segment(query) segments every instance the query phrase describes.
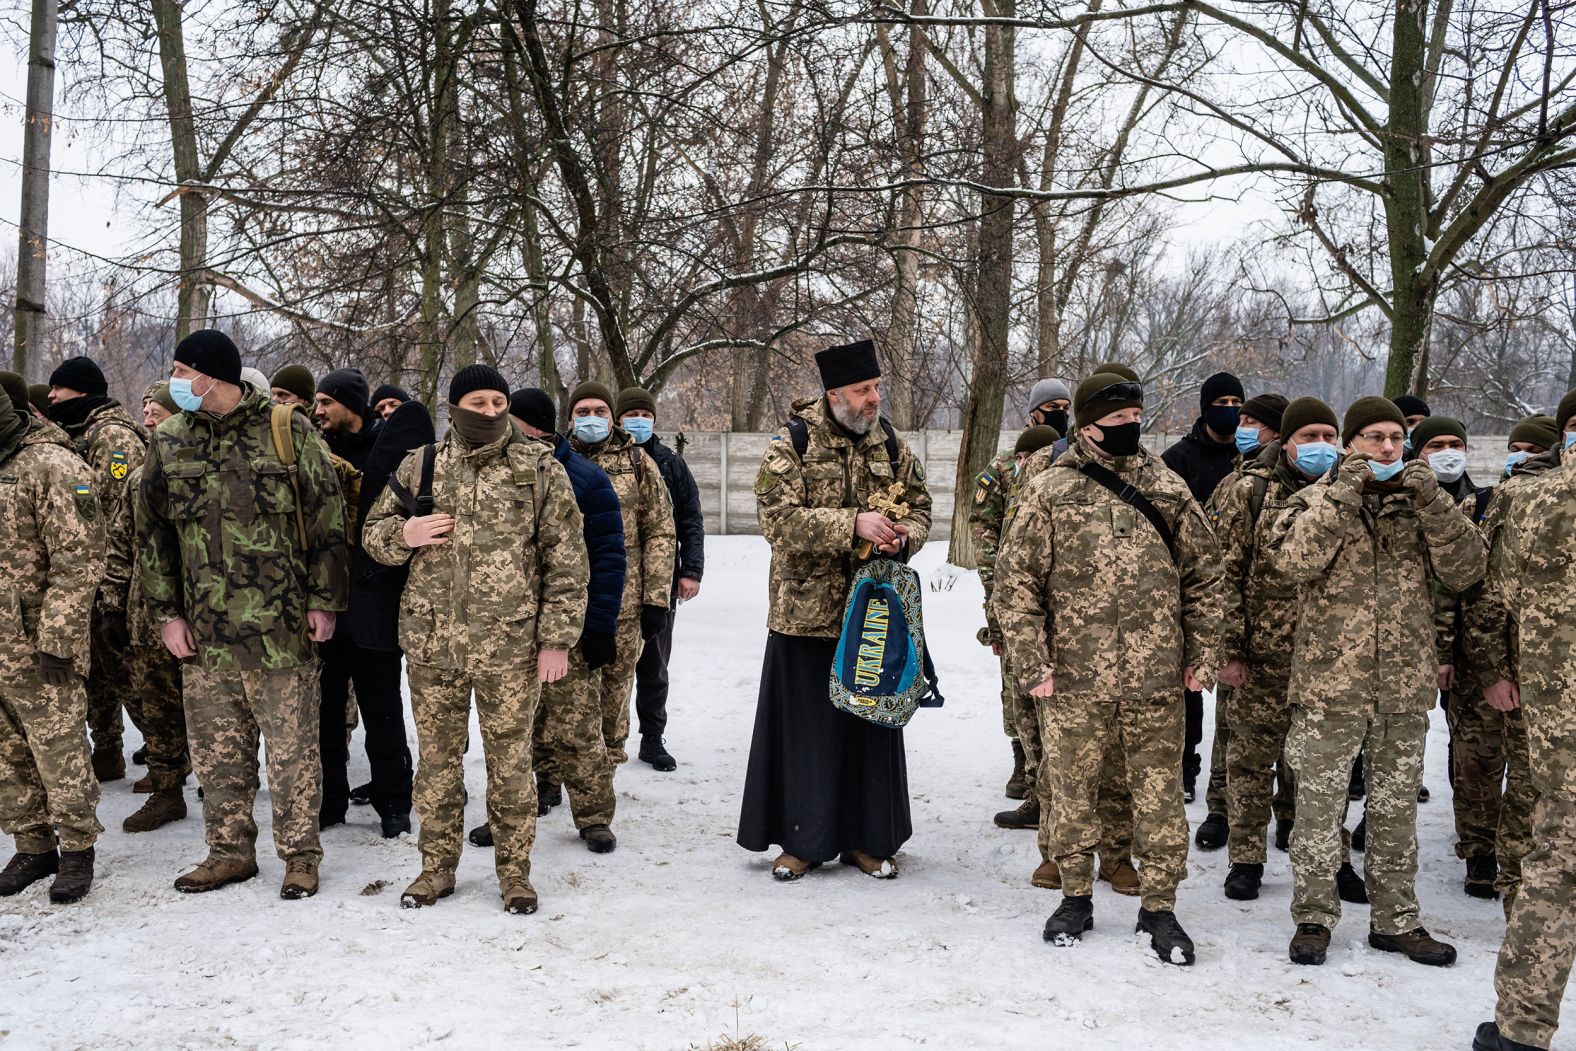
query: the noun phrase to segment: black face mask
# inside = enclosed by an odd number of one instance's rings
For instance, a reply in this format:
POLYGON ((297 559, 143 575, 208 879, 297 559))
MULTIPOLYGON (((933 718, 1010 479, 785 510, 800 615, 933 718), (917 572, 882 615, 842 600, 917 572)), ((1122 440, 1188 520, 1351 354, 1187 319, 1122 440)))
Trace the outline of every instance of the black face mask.
POLYGON ((1068 432, 1069 417, 1067 410, 1054 410, 1041 413, 1043 419, 1043 423, 1054 428, 1065 437, 1068 432))
POLYGON ((1140 437, 1141 425, 1137 422, 1119 425, 1103 425, 1099 427, 1104 437, 1094 443, 1103 451, 1113 456, 1120 457, 1136 455, 1140 448, 1140 437))

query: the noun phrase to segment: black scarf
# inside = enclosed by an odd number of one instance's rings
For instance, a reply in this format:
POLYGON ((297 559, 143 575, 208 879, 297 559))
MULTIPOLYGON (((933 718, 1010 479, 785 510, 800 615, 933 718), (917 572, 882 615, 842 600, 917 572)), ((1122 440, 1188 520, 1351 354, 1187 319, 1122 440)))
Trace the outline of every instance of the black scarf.
POLYGON ((50 419, 74 438, 81 436, 92 413, 101 407, 119 405, 107 395, 83 395, 79 397, 51 404, 48 413, 50 419))

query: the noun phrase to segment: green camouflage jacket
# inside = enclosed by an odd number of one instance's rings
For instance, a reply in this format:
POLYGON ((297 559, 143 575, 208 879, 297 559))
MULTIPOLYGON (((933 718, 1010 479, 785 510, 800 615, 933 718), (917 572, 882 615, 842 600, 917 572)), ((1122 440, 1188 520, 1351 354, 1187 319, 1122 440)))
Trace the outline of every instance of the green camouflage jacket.
POLYGON ((89 467, 70 447, 61 430, 31 425, 16 452, 0 464, 0 679, 36 682, 36 659, 39 652, 73 660, 78 673, 85 677, 89 670, 89 620, 104 564, 103 521, 89 467))
POLYGON ((678 548, 672 503, 656 461, 639 448, 625 432, 615 427, 607 440, 591 447, 571 437, 570 446, 605 472, 617 493, 623 525, 627 566, 619 620, 626 622, 640 618, 641 606, 669 607, 678 548))
POLYGON ((343 612, 348 598, 348 557, 342 500, 325 445, 303 414, 292 414, 291 425, 298 461, 296 476, 307 545, 303 549, 298 534, 297 497, 290 473, 276 452, 270 425, 271 402, 249 385, 238 407, 223 417, 207 412, 175 414, 157 428, 140 481, 136 522, 147 529, 138 564, 149 613, 159 628, 178 616, 189 621, 199 650, 196 659, 208 672, 290 668, 315 659, 306 618, 308 610, 343 612))
MULTIPOLYGON (((1572 559, 1572 537, 1576 535, 1576 457, 1564 457, 1558 465, 1540 472, 1518 492, 1501 530, 1502 535, 1490 573, 1490 589, 1498 595, 1511 621, 1511 633, 1519 648, 1512 678, 1526 694, 1532 694, 1564 713, 1559 724, 1567 735, 1572 724, 1571 705, 1576 699, 1576 559, 1572 559)), ((1554 742, 1560 746, 1569 745, 1568 736, 1554 742)))
POLYGON ((803 459, 796 454, 788 426, 779 429, 768 444, 755 485, 759 524, 772 549, 769 585, 768 629, 784 634, 825 638, 838 638, 853 573, 857 569, 855 519, 861 510, 869 509, 871 495, 900 482, 910 514, 901 521, 910 529, 906 551, 910 557, 921 549, 930 531, 932 504, 921 465, 904 440, 897 438, 897 463, 889 461, 884 430, 879 425, 864 436, 853 437, 832 424, 825 397, 795 401, 792 414, 806 422, 809 437, 803 459))
MULTIPOLYGON (((1442 488, 1420 509, 1409 489, 1359 490, 1332 472, 1294 495, 1273 526, 1266 549, 1273 568, 1298 587, 1298 607, 1290 695, 1292 704, 1311 711, 1337 710, 1391 714, 1428 711, 1438 698, 1433 597, 1435 579, 1455 592, 1464 591, 1483 576, 1485 551, 1478 532, 1442 488)), ((1412 463, 1404 470, 1428 472, 1426 464, 1412 463)))
MULTIPOLYGON (((478 449, 468 445, 451 429, 436 450, 432 490, 434 512, 454 515, 455 525, 448 542, 412 550, 403 539, 406 512, 392 489, 386 489, 371 508, 361 536, 365 552, 385 565, 411 564, 401 601, 399 631, 401 645, 411 663, 446 670, 527 670, 535 663, 539 649, 569 649, 580 640, 590 575, 580 513, 567 475, 545 442, 528 439, 511 426, 508 436, 478 449)), ((423 450, 417 449, 402 464, 395 475, 412 495, 419 492, 423 450)))
POLYGON ((994 569, 998 555, 1007 507, 1016 485, 1015 453, 1008 451, 998 454, 976 478, 975 489, 969 515, 970 533, 979 576, 983 586, 987 626, 986 643, 1000 643, 1000 632, 990 611, 994 569))
POLYGON ((1052 676, 1056 694, 1114 700, 1181 699, 1184 666, 1191 666, 1206 686, 1213 684, 1222 629, 1221 568, 1217 543, 1204 514, 1182 480, 1147 450, 1112 462, 1100 459, 1077 437, 1064 454, 1025 484, 1012 509, 996 572, 993 606, 1006 643, 1007 664, 1025 692, 1052 676), (1138 510, 1083 473, 1080 467, 1093 459, 1145 495, 1172 529, 1176 551, 1174 559, 1157 529, 1138 510))

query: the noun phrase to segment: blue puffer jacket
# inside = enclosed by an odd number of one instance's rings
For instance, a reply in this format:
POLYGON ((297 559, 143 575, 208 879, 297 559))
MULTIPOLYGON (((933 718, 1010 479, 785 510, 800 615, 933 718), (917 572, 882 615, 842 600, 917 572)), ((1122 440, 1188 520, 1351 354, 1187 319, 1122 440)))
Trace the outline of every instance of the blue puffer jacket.
POLYGON ((567 472, 584 520, 583 532, 590 565, 590 576, 584 632, 616 635, 627 564, 622 519, 617 494, 605 472, 585 457, 573 451, 566 437, 554 436, 554 455, 567 472))

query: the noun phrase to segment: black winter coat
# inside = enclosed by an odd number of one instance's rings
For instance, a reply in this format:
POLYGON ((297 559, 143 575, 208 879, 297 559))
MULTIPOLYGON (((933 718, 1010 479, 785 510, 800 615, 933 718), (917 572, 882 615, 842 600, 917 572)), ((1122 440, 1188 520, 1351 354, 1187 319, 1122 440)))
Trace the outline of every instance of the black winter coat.
MULTIPOLYGON (((397 652, 400 596, 408 574, 408 565, 385 566, 364 553, 358 539, 352 553, 349 607, 341 623, 358 645, 367 649, 397 652)), ((434 424, 423 403, 413 401, 402 404, 382 425, 367 433, 372 440, 358 465, 363 472, 359 502, 359 521, 365 522, 371 509, 387 485, 387 480, 412 451, 436 441, 434 424)), ((354 459, 336 449, 336 453, 355 463, 354 459)))
POLYGON ((617 493, 606 473, 594 463, 572 449, 566 437, 554 435, 554 455, 569 476, 584 523, 583 532, 590 570, 587 607, 583 631, 598 634, 615 635, 623 595, 627 565, 622 519, 617 493))
POLYGON ((680 577, 701 581, 704 567, 704 521, 698 487, 688 466, 678 454, 664 445, 656 435, 639 447, 655 460, 668 490, 673 509, 679 549, 675 567, 675 584, 680 577))
POLYGON ((1239 455, 1233 441, 1229 440, 1223 444, 1212 439, 1206 430, 1204 421, 1201 416, 1196 421, 1191 431, 1162 454, 1162 461, 1186 482, 1193 496, 1201 506, 1206 505, 1216 488, 1233 470, 1239 455))

